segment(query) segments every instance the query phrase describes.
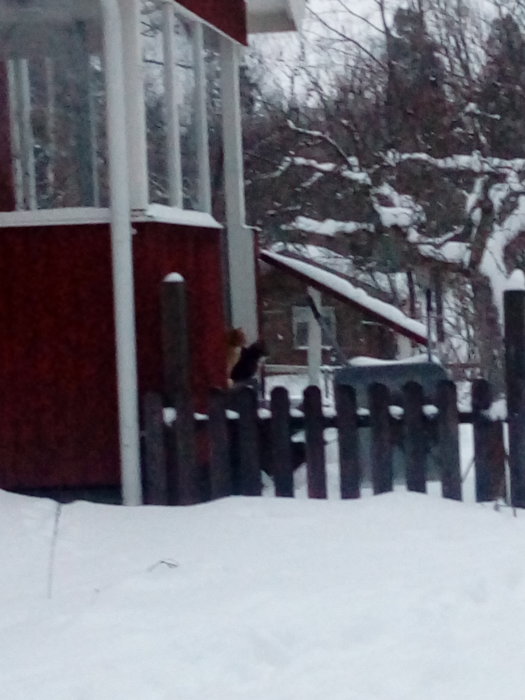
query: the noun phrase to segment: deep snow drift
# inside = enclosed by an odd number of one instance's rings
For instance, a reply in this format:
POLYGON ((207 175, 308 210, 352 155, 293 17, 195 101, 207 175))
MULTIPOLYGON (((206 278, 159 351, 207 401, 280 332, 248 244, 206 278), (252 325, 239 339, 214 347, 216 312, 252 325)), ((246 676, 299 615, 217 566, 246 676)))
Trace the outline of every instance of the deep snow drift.
POLYGON ((128 508, 77 503, 62 507, 58 520, 56 503, 0 492, 1 614, 0 697, 10 700, 242 700, 423 700, 516 700, 524 683, 523 640, 525 625, 525 513, 495 512, 491 507, 445 501, 438 497, 397 493, 350 502, 238 497, 188 508, 128 508))

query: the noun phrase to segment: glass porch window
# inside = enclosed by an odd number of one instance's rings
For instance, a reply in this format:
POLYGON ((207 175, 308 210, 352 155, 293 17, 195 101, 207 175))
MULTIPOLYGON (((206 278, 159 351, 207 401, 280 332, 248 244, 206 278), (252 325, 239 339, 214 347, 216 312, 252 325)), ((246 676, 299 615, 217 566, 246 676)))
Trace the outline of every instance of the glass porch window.
MULTIPOLYGON (((98 1, 64 3, 60 0, 26 0, 22 3, 0 0, 0 57, 7 65, 10 112, 9 134, 11 145, 13 177, 17 211, 70 208, 105 208, 109 206, 106 121, 106 106, 102 18, 98 1)), ((146 113, 146 134, 137 134, 138 141, 145 137, 147 144, 148 192, 143 201, 218 215, 219 220, 225 218, 222 190, 222 140, 220 67, 221 35, 176 3, 162 0, 141 0, 141 38, 143 53, 143 68, 138 83, 146 113)))
POLYGON ((148 148, 149 194, 151 202, 208 213, 212 213, 212 181, 218 180, 222 168, 219 49, 219 34, 205 24, 191 17, 176 3, 143 0, 142 14, 144 45, 144 68, 148 148))
POLYGON ((77 5, 66 11, 63 4, 50 0, 28 0, 24 4, 0 0, 0 59, 6 61, 7 66, 10 121, 9 128, 17 210, 51 209, 69 207, 91 207, 108 206, 105 120, 106 107, 102 53, 102 22, 97 2, 77 5))

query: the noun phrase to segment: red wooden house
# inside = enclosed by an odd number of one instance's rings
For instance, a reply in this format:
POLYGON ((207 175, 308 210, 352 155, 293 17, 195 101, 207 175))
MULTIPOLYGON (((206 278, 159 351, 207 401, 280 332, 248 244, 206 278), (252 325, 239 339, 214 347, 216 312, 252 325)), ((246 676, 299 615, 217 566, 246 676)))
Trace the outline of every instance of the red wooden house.
POLYGON ((230 323, 243 326, 253 339, 257 334, 253 240, 245 227, 238 74, 239 50, 250 32, 294 29, 303 0, 100 0, 0 0, 0 487, 14 489, 121 486, 124 504, 141 503, 139 397, 148 390, 161 390, 161 342, 159 290, 162 279, 172 271, 182 274, 187 283, 195 398, 200 401, 209 387, 223 385, 225 378, 224 328, 230 323), (218 114, 223 172, 225 222, 214 219, 210 147, 211 121, 218 114), (212 77, 214 90, 206 86, 212 77))

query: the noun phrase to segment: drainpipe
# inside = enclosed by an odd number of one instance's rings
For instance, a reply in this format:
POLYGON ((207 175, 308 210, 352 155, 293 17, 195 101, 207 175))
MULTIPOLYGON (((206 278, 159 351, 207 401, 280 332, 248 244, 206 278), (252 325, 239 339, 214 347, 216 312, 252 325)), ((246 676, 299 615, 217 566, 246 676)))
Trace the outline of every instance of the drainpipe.
MULTIPOLYGON (((322 328, 315 316, 312 307, 310 305, 308 323, 308 347, 307 351, 308 377, 309 385, 320 386, 322 355, 322 328)), ((309 301, 315 306, 319 314, 321 313, 322 303, 321 293, 316 289, 309 287, 308 290, 309 301)))
POLYGON ((117 0, 100 0, 102 12, 105 65, 105 83, 107 99, 107 129, 109 160, 110 214, 116 347, 122 498, 123 505, 141 505, 142 493, 139 451, 138 393, 137 380, 133 264, 130 213, 129 177, 126 136, 126 110, 121 16, 117 0))
POLYGON ((245 225, 245 210, 242 135, 239 78, 239 47, 231 40, 222 36, 220 42, 221 70, 221 86, 223 133, 224 181, 226 208, 229 283, 230 287, 231 320, 233 326, 242 326, 249 340, 256 340, 258 333, 255 257, 253 234, 245 225))

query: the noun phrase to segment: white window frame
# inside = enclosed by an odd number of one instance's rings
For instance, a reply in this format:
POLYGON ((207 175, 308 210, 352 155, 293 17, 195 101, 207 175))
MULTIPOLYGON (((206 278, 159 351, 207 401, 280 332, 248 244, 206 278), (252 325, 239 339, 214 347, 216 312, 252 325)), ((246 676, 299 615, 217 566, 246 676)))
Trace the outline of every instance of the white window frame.
POLYGON ((208 132, 209 126, 207 108, 207 85, 204 58, 203 20, 171 0, 166 0, 162 3, 163 23, 162 33, 164 57, 164 70, 163 77, 166 100, 167 122, 168 182, 168 197, 170 206, 183 209, 183 183, 181 149, 181 141, 178 94, 179 87, 176 74, 176 56, 175 15, 179 15, 189 22, 195 84, 194 103, 194 113, 196 140, 198 189, 197 193, 198 207, 197 211, 212 214, 211 179, 208 132))

